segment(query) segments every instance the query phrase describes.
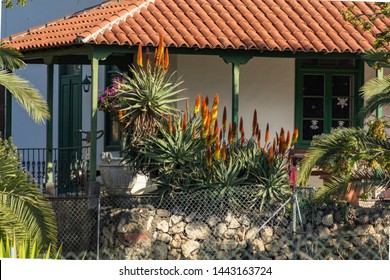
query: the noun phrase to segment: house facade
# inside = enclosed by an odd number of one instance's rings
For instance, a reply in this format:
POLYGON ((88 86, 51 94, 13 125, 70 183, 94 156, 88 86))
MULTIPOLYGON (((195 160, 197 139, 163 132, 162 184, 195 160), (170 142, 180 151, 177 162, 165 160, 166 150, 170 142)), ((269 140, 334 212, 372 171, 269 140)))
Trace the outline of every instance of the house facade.
MULTIPOLYGON (((50 107, 52 118, 46 125, 35 125, 17 104, 6 106, 7 100, 3 101, 5 110, 3 117, 5 134, 12 135, 17 146, 21 148, 61 148, 90 145, 90 155, 92 180, 96 180, 95 171, 99 170, 99 154, 104 151, 118 151, 118 125, 97 108, 97 95, 109 84, 112 74, 132 63, 138 44, 153 47, 157 45, 159 34, 164 35, 164 42, 170 53, 170 66, 184 82, 182 86, 186 89, 182 94, 193 104, 198 93, 213 97, 217 92, 220 97, 220 109, 226 106, 232 120, 237 123, 240 116, 244 119, 246 134, 250 135, 253 110, 257 110, 260 127, 264 130, 268 122, 272 133, 279 131, 281 127, 291 132, 295 125, 299 126, 300 136, 296 148, 303 149, 308 147, 313 136, 329 131, 333 128, 363 125, 364 120, 359 119, 357 113, 364 103, 359 94, 360 85, 379 74, 364 63, 360 56, 365 51, 370 50, 374 40, 373 33, 383 30, 389 25, 388 19, 376 20, 372 32, 366 32, 354 27, 343 19, 339 12, 353 3, 342 1, 291 0, 268 1, 240 0, 209 0, 187 1, 161 0, 83 1, 32 1, 25 8, 2 9, 2 35, 5 45, 19 49, 25 56, 27 69, 16 73, 27 79, 40 90, 50 107), (99 131, 104 131, 104 136, 98 139, 99 131)), ((357 6, 360 11, 367 14, 372 12, 373 3, 358 2, 357 6)), ((390 108, 383 108, 381 114, 390 116, 390 108)), ((184 109, 184 103, 177 105, 184 109)))

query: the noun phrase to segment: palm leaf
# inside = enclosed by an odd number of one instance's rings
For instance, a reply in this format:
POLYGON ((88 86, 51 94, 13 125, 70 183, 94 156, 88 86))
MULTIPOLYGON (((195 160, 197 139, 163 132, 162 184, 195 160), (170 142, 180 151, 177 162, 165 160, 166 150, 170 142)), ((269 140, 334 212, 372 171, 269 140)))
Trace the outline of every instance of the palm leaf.
POLYGON ((382 78, 375 78, 371 79, 364 84, 360 89, 360 91, 365 98, 368 99, 375 95, 382 93, 389 93, 390 91, 390 75, 387 75, 382 78))
POLYGON ((379 93, 372 96, 368 99, 367 98, 365 106, 362 109, 360 113, 361 114, 364 116, 367 116, 377 109, 377 108, 381 106, 390 104, 390 93, 388 92, 386 93, 379 93))
POLYGON ((4 47, 0 43, 0 69, 4 69, 3 70, 7 69, 12 71, 18 69, 25 68, 25 64, 22 59, 23 55, 15 49, 4 47))
POLYGON ((42 98, 38 90, 32 87, 29 82, 11 73, 7 73, 6 71, 0 71, 0 85, 3 85, 16 99, 19 103, 27 112, 31 116, 35 122, 39 123, 45 120, 50 118, 50 113, 49 113, 47 104, 42 98))

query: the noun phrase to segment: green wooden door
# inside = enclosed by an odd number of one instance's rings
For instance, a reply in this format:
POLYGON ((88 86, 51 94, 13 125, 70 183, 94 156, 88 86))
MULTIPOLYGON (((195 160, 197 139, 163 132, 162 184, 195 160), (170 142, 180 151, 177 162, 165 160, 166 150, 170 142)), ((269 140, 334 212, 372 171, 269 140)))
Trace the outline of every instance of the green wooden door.
POLYGON ((80 132, 82 125, 82 82, 81 73, 77 73, 73 74, 60 76, 59 109, 59 132, 58 145, 59 149, 58 158, 58 190, 60 194, 77 192, 77 187, 72 179, 78 162, 81 158, 81 154, 82 136, 80 132))

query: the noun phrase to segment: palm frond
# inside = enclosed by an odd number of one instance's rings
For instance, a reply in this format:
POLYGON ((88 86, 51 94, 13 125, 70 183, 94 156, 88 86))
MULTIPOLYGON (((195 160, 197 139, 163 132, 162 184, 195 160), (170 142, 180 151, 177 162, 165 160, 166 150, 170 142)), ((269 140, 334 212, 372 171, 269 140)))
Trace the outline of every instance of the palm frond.
POLYGON ((361 115, 365 117, 369 115, 379 107, 381 106, 390 104, 390 93, 388 92, 386 93, 380 93, 373 95, 368 99, 367 98, 366 103, 365 105, 360 112, 361 115))
POLYGON ((314 139, 305 156, 302 161, 301 167, 299 175, 297 182, 298 185, 305 185, 313 169, 316 165, 320 165, 325 160, 333 155, 341 152, 344 147, 349 143, 353 143, 357 146, 355 148, 362 147, 366 146, 365 145, 364 141, 360 140, 365 136, 365 131, 359 128, 345 128, 343 129, 338 129, 334 130, 329 134, 323 134, 314 139))
POLYGON ((15 97, 18 102, 27 112, 32 118, 35 122, 39 123, 45 120, 50 118, 50 112, 49 114, 47 103, 43 99, 38 90, 32 87, 29 82, 11 73, 7 73, 6 71, 0 71, 0 85, 2 85, 15 97))
POLYGON ((0 181, 0 238, 4 237, 8 234, 17 237, 19 240, 36 238, 40 245, 56 244, 56 225, 54 215, 50 204, 37 190, 34 184, 32 184, 27 173, 23 170, 19 168, 19 159, 13 155, 12 148, 7 141, 0 140, 0 172, 1 176, 0 181))
POLYGON ((360 89, 361 94, 362 94, 365 99, 369 99, 374 96, 378 94, 385 93, 389 93, 390 91, 390 75, 387 75, 382 78, 375 78, 371 79, 364 84, 360 89))
POLYGON ((18 51, 14 49, 10 48, 4 47, 0 43, 0 68, 1 70, 5 70, 7 69, 13 71, 17 69, 20 69, 25 68, 25 64, 22 59, 23 55, 18 51))

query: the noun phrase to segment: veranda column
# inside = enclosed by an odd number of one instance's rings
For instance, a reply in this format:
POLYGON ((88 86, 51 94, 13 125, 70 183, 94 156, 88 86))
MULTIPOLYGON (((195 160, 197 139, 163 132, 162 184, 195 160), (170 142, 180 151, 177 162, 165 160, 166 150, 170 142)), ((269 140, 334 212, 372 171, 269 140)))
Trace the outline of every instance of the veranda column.
POLYGON ((96 182, 97 158, 97 141, 96 137, 97 133, 97 124, 98 102, 98 76, 99 60, 96 54, 94 52, 91 58, 91 127, 90 134, 91 132, 90 155, 90 182, 96 182))
POLYGON ((53 102, 54 82, 53 84, 54 76, 54 65, 50 63, 47 66, 47 103, 50 115, 50 117, 47 121, 46 126, 46 154, 47 174, 47 183, 53 183, 53 126, 53 102))
POLYGON ((252 56, 248 54, 244 54, 238 55, 239 54, 225 53, 227 54, 222 54, 220 55, 225 62, 232 65, 232 123, 234 123, 238 126, 238 119, 239 119, 238 115, 239 107, 240 73, 240 65, 245 64, 252 58, 252 56))

